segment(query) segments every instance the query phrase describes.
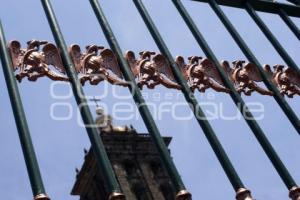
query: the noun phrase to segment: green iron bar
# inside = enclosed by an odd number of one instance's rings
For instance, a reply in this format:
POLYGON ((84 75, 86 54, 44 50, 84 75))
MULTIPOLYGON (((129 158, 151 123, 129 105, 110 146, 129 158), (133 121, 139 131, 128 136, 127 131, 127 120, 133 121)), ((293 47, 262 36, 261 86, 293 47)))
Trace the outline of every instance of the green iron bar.
MULTIPOLYGON (((253 7, 256 11, 266 12, 269 13, 278 14, 279 10, 277 9, 279 8, 285 11, 289 16, 296 17, 300 17, 300 6, 291 5, 274 1, 272 0, 247 0, 253 7)), ((244 9, 244 4, 245 0, 216 0, 216 2, 220 5, 244 9)), ((208 0, 191 0, 194 1, 207 3, 210 1, 208 0)))
POLYGON ((296 5, 300 5, 300 1, 298 0, 287 0, 287 1, 292 3, 296 5))
POLYGON ((110 192, 109 200, 118 199, 125 199, 124 195, 122 194, 111 165, 105 150, 103 143, 99 134, 99 131, 95 125, 89 108, 82 88, 78 79, 74 66, 68 53, 66 45, 53 9, 50 3, 50 0, 41 0, 47 18, 55 40, 57 45, 61 51, 62 60, 66 71, 71 83, 72 89, 79 109, 88 134, 89 138, 91 142, 93 151, 95 154, 98 165, 100 169, 103 173, 108 187, 108 192, 110 192))
POLYGON ((98 0, 90 0, 90 3, 97 18, 107 40, 111 48, 116 54, 117 57, 120 64, 120 68, 124 76, 125 80, 129 82, 129 89, 131 93, 146 126, 159 154, 162 161, 172 181, 172 183, 177 194, 176 199, 180 199, 191 198, 191 193, 187 192, 185 187, 177 170, 171 158, 167 148, 162 138, 153 118, 137 85, 134 78, 129 66, 127 62, 124 58, 120 47, 117 41, 101 7, 98 0))
POLYGON ((30 181, 31 187, 35 200, 50 200, 48 196, 46 195, 42 179, 37 160, 36 156, 32 142, 26 118, 21 99, 15 77, 12 68, 13 70, 12 62, 8 51, 6 46, 6 42, 2 25, 0 20, 0 52, 2 65, 6 83, 12 107, 15 120, 23 153, 30 181))
MULTIPOLYGON (((205 115, 197 101, 194 95, 188 86, 172 56, 162 38, 159 32, 143 4, 141 0, 133 0, 133 1, 142 17, 152 36, 158 47, 162 53, 169 60, 171 67, 173 73, 175 78, 178 83, 182 87, 182 91, 187 101, 192 109, 197 120, 214 151, 219 161, 231 183, 238 196, 240 195, 240 191, 244 191, 244 185, 240 179, 237 173, 222 146, 208 121, 206 119, 205 115)), ((250 197, 250 193, 247 189, 247 191, 250 197)))
POLYGON ((300 39, 300 32, 298 28, 295 24, 290 18, 284 10, 280 9, 279 10, 279 14, 280 16, 286 24, 298 39, 299 41, 300 39))
POLYGON ((229 20, 216 2, 215 0, 210 0, 209 3, 212 8, 224 25, 233 38, 249 61, 255 64, 260 72, 262 78, 265 84, 268 88, 270 90, 274 93, 274 98, 285 113, 288 118, 295 128, 299 135, 300 133, 300 122, 297 116, 280 93, 276 87, 268 77, 261 66, 262 66, 259 62, 255 56, 251 51, 245 42, 229 20))
POLYGON ((292 68, 300 75, 300 70, 292 59, 282 46, 269 29, 266 25, 258 15, 253 8, 249 2, 245 1, 245 2, 244 6, 248 13, 258 26, 271 43, 275 49, 282 58, 286 63, 288 66, 292 68))
POLYGON ((254 119, 251 113, 248 109, 240 95, 236 91, 233 85, 232 85, 213 52, 210 48, 202 35, 185 8, 182 3, 178 0, 172 0, 174 4, 177 9, 190 29, 196 40, 199 44, 203 50, 206 55, 215 63, 218 70, 225 84, 231 91, 231 96, 233 100, 239 109, 243 115, 246 121, 249 126, 260 144, 272 163, 275 168, 279 174, 283 181, 292 193, 297 186, 297 185, 285 166, 268 140, 264 133, 258 124, 255 120, 248 120, 250 119, 254 119))

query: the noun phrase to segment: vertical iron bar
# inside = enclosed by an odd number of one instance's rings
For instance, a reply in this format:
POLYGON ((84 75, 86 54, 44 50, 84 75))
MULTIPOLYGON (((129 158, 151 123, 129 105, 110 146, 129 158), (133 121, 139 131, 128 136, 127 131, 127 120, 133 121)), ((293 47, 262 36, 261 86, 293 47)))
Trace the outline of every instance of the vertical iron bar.
POLYGON ((215 63, 218 70, 226 86, 226 87, 230 88, 231 92, 230 94, 233 100, 242 114, 247 123, 260 144, 270 160, 280 176, 285 184, 290 189, 296 186, 296 184, 294 180, 279 157, 267 138, 262 130, 258 124, 254 119, 252 114, 241 97, 237 92, 225 73, 216 57, 197 27, 196 25, 181 2, 178 0, 172 0, 175 6, 183 18, 196 40, 199 44, 208 58, 209 58, 215 63))
POLYGON ((160 50, 166 57, 169 61, 175 78, 182 88, 182 91, 187 101, 190 105, 199 124, 202 128, 204 133, 213 149, 218 159, 221 164, 235 191, 239 191, 240 189, 244 188, 244 186, 233 166, 228 157, 226 153, 218 139, 211 126, 207 120, 204 113, 198 103, 194 95, 191 91, 181 73, 176 63, 173 58, 151 18, 143 4, 141 0, 133 0, 134 3, 142 17, 150 32, 152 36, 160 50))
POLYGON ((285 113, 288 118, 293 125, 299 135, 300 133, 300 122, 296 114, 295 113, 282 96, 275 85, 272 82, 265 73, 261 65, 255 56, 251 51, 245 42, 229 20, 221 9, 220 7, 215 0, 210 0, 209 3, 212 8, 224 25, 233 38, 249 61, 255 64, 260 72, 262 78, 264 82, 268 89, 272 91, 274 94, 274 98, 285 113))
POLYGON ((298 27, 296 25, 290 18, 284 10, 280 9, 279 10, 279 14, 280 16, 286 24, 298 39, 299 41, 300 39, 300 31, 298 27))
POLYGON ((122 52, 110 26, 100 5, 98 0, 90 0, 90 3, 101 27, 106 38, 111 48, 116 54, 117 57, 120 64, 120 68, 124 76, 125 80, 130 83, 129 89, 137 106, 145 124, 150 134, 162 161, 172 181, 172 183, 177 193, 177 199, 180 199, 186 196, 190 199, 191 194, 187 192, 185 187, 177 170, 171 158, 167 148, 162 138, 153 118, 139 89, 136 83, 132 73, 129 66, 127 62, 123 56, 122 52))
POLYGON ((246 9, 248 13, 258 26, 271 43, 275 49, 286 63, 288 66, 292 68, 300 75, 300 71, 296 64, 282 46, 272 33, 253 8, 251 4, 247 1, 245 1, 245 9, 246 9))
POLYGON ((70 80, 73 92, 84 123, 91 143, 92 144, 92 148, 99 166, 102 171, 104 175, 105 181, 107 184, 110 195, 109 199, 115 199, 120 198, 125 199, 124 195, 121 192, 120 187, 116 179, 114 172, 107 155, 103 143, 99 134, 99 130, 94 126, 94 122, 89 108, 82 88, 78 79, 74 66, 68 53, 66 45, 53 9, 50 3, 50 0, 41 0, 45 13, 53 35, 57 45, 61 52, 64 67, 70 80))
POLYGON ((35 199, 45 200, 49 200, 45 192, 43 183, 38 164, 34 148, 32 142, 26 118, 21 99, 18 88, 13 71, 12 62, 8 51, 6 46, 6 42, 2 25, 0 20, 0 52, 2 65, 6 83, 12 107, 16 125, 18 130, 19 137, 23 153, 26 164, 28 174, 30 181, 32 191, 35 199))

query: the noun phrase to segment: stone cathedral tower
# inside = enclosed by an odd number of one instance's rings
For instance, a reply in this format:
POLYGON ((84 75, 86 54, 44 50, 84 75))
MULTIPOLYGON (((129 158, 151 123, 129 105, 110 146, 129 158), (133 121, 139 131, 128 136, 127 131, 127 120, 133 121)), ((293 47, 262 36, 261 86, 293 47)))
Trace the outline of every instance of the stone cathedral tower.
MULTIPOLYGON (((102 109, 98 108, 96 122, 101 130, 101 136, 111 163, 118 181, 124 194, 128 200, 175 200, 175 194, 166 171, 163 167, 158 154, 150 137, 149 134, 143 134, 137 133, 133 127, 123 126, 114 126, 112 123, 112 118, 104 113, 102 109)), ((96 164, 96 161, 91 149, 89 151, 85 151, 85 156, 83 165, 81 169, 77 171, 76 181, 71 193, 73 195, 79 195, 81 200, 108 200, 108 195, 105 182, 102 175, 96 164)), ((171 141, 171 137, 164 137, 164 140, 167 146, 171 141)))

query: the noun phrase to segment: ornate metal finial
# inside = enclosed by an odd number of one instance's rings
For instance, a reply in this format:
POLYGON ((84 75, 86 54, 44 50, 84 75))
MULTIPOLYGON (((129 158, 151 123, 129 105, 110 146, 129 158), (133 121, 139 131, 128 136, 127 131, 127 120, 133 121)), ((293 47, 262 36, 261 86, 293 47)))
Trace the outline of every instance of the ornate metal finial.
POLYGON ((295 186, 291 188, 289 192, 289 197, 293 200, 300 200, 300 188, 296 186, 295 186))
POLYGON ((35 200, 50 200, 50 198, 45 194, 39 194, 35 196, 34 199, 35 200))
POLYGON ((251 194, 250 190, 249 190, 245 188, 242 188, 238 189, 238 190, 236 194, 236 200, 254 200, 251 195, 251 194))
POLYGON ((178 200, 191 200, 192 196, 187 190, 183 190, 179 191, 176 195, 175 199, 178 200))

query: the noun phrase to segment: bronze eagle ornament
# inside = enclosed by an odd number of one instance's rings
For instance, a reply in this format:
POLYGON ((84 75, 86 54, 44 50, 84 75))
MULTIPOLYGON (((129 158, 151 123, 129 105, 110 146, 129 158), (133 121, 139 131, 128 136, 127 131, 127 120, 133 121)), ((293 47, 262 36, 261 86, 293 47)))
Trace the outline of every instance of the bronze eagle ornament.
POLYGON ((36 81, 40 77, 46 76, 51 79, 57 81, 68 81, 68 77, 64 76, 65 72, 58 49, 55 45, 46 41, 33 40, 27 41, 27 49, 21 49, 21 45, 18 41, 14 40, 8 43, 8 47, 11 57, 14 69, 14 71, 18 70, 16 77, 20 83, 24 77, 27 77, 29 81, 36 81), (54 69, 51 69, 50 66, 53 66, 54 69))

